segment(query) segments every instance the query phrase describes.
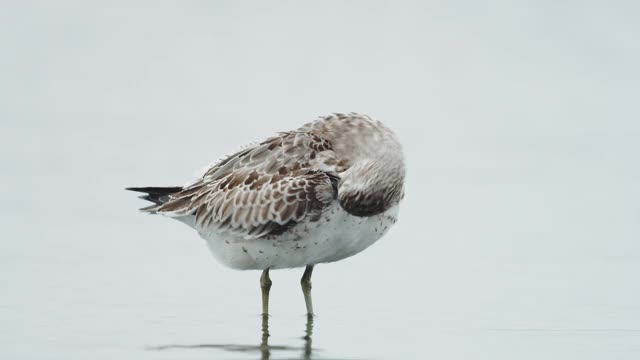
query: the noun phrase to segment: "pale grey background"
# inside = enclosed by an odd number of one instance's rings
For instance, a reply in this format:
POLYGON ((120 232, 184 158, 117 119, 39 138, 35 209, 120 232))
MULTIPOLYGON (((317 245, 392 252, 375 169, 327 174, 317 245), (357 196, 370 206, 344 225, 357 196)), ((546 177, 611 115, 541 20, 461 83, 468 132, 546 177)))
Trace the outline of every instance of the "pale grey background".
MULTIPOLYGON (((244 145, 334 111, 363 111, 383 120, 397 131, 405 145, 409 176, 400 221, 384 239, 365 252, 340 263, 318 266, 313 280, 317 314, 313 341, 319 358, 376 359, 640 359, 640 129, 639 120, 640 8, 635 1, 252 1, 76 1, 3 1, 0 13, 0 94, 2 195, 0 257, 0 356, 4 359, 258 358, 259 353, 232 353, 209 349, 150 351, 145 347, 170 344, 258 344, 260 338, 258 273, 230 271, 214 261, 196 233, 176 221, 139 214, 136 209, 143 205, 125 186, 182 184, 202 166, 244 145)), ((273 273, 271 344, 300 346, 305 317, 297 270, 273 273)), ((273 358, 295 358, 297 352, 275 352, 273 358)))

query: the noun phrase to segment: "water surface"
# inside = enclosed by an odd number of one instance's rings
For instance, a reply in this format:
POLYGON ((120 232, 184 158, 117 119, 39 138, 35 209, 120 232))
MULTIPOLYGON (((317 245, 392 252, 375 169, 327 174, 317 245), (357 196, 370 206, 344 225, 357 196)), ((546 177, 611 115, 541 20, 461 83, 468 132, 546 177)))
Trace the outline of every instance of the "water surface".
POLYGON ((624 359, 640 359, 640 135, 638 103, 638 4, 587 2, 563 4, 556 1, 338 2, 143 2, 22 1, 4 5, 0 17, 0 69, 0 184, 0 359, 624 359), (123 189, 128 186, 179 185, 189 181, 196 170, 249 142, 296 127, 331 111, 360 111, 380 118, 398 133, 407 157, 407 190, 397 223, 383 239, 359 255, 334 264, 318 265, 313 272, 315 319, 307 319, 299 281, 303 269, 272 271, 271 312, 267 326, 260 314, 259 272, 237 272, 216 263, 201 238, 181 223, 136 212, 144 203, 123 189))

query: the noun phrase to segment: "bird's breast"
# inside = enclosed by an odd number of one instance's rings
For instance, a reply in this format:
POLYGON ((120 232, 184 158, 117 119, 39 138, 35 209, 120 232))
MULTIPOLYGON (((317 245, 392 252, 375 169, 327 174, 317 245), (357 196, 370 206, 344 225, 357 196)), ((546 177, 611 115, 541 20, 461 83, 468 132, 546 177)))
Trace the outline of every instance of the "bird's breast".
POLYGON ((228 234, 212 232, 208 233, 201 233, 215 257, 229 267, 239 269, 293 268, 314 264, 337 261, 354 255, 362 251, 380 239, 397 220, 398 206, 393 207, 381 213, 367 217, 351 215, 336 202, 325 210, 320 218, 314 221, 305 221, 295 225, 282 234, 255 239, 247 240, 228 234))

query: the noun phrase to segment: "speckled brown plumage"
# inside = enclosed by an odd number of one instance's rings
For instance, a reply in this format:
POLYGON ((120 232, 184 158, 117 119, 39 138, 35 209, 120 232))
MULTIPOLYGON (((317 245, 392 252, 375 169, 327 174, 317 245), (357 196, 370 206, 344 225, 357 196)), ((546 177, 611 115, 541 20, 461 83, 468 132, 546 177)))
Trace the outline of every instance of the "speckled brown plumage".
MULTIPOLYGON (((372 216, 383 212, 399 202, 403 195, 404 165, 399 144, 393 133, 380 122, 365 115, 336 113, 304 125, 295 131, 283 132, 260 143, 253 145, 227 157, 207 170, 201 178, 183 188, 152 196, 156 203, 142 210, 178 218, 193 217, 190 224, 203 234, 210 228, 222 232, 230 232, 245 239, 254 239, 283 233, 294 225, 306 221, 317 221, 325 209, 335 201, 350 214, 362 217, 372 216)), ((138 192, 151 188, 135 188, 138 192)))
POLYGON ((247 239, 276 234, 284 230, 287 226, 301 221, 306 217, 318 219, 322 211, 337 195, 337 176, 332 171, 326 172, 318 170, 319 167, 328 168, 335 168, 337 164, 318 164, 325 159, 332 160, 335 156, 332 152, 330 142, 316 135, 298 132, 284 132, 257 145, 231 155, 207 171, 201 179, 179 191, 170 195, 164 203, 145 208, 146 212, 171 213, 178 215, 195 214, 195 225, 200 228, 214 226, 240 233, 247 239))

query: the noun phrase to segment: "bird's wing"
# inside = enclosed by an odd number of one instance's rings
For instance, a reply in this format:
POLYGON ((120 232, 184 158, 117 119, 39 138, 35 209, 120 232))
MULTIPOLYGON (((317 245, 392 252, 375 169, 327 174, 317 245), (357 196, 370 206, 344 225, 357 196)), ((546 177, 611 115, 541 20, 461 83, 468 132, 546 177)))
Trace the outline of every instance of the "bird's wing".
POLYGON ((198 230, 213 228, 220 231, 232 231, 246 239, 258 238, 283 232, 290 226, 307 218, 314 220, 318 219, 323 209, 336 199, 338 177, 331 170, 336 162, 329 142, 313 134, 297 132, 288 132, 269 139, 259 144, 234 154, 207 170, 203 177, 181 191, 171 195, 167 202, 145 209, 148 211, 173 216, 195 215, 195 226, 198 230))

